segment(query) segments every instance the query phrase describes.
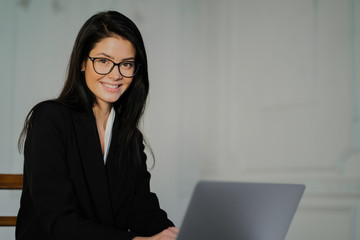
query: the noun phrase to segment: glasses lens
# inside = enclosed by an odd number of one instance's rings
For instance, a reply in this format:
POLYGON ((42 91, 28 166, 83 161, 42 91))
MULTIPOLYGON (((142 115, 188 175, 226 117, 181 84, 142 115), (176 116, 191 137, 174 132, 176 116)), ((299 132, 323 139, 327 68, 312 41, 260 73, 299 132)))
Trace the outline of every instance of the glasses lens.
POLYGON ((131 61, 129 62, 124 62, 119 65, 119 69, 121 74, 125 77, 133 77, 135 75, 136 71, 136 66, 135 62, 131 61))
POLYGON ((94 60, 94 68, 97 73, 102 74, 108 74, 111 70, 114 64, 113 62, 107 59, 103 59, 99 58, 94 60))
MULTIPOLYGON (((105 75, 110 73, 112 71, 115 64, 114 62, 108 59, 104 58, 92 58, 94 70, 99 74, 105 75)), ((136 73, 138 69, 138 68, 137 64, 133 61, 128 61, 126 62, 122 62, 115 65, 118 65, 119 69, 121 75, 125 77, 133 77, 136 73)))

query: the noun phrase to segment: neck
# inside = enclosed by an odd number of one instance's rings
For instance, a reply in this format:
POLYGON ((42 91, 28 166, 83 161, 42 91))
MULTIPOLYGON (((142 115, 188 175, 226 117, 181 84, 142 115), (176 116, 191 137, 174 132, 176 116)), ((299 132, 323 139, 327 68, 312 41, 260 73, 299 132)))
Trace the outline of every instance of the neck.
POLYGON ((97 123, 98 127, 103 127, 101 128, 105 129, 107 120, 111 110, 112 105, 110 104, 102 104, 104 105, 99 104, 95 104, 93 108, 93 112, 97 123))

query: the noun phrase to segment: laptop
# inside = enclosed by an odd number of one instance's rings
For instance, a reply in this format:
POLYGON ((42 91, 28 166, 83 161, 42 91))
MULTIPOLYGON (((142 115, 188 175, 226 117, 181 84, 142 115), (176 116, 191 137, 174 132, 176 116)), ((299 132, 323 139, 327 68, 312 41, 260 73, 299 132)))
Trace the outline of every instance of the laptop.
POLYGON ((234 182, 200 181, 196 186, 193 193, 178 235, 177 240, 266 240, 284 240, 289 227, 299 203, 305 189, 305 185, 294 184, 254 183, 234 182))

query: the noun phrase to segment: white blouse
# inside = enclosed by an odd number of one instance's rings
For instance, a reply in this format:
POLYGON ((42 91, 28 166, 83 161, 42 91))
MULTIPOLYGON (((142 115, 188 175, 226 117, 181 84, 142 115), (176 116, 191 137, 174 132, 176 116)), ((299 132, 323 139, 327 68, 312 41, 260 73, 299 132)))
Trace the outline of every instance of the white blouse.
POLYGON ((110 146, 111 142, 112 132, 113 125, 115 117, 115 111, 113 107, 112 107, 111 111, 108 117, 105 130, 104 143, 104 163, 106 163, 106 161, 110 146))

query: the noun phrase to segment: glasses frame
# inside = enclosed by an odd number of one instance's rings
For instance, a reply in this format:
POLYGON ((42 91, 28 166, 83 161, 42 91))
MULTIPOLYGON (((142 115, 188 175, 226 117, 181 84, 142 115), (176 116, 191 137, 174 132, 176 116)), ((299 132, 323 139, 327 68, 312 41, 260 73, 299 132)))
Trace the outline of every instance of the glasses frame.
POLYGON ((116 66, 117 66, 119 71, 120 75, 126 78, 131 78, 135 76, 138 71, 140 64, 136 63, 136 61, 125 61, 117 63, 107 58, 101 57, 92 57, 88 56, 88 57, 92 62, 93 68, 96 73, 100 75, 106 75, 110 73, 114 68, 116 66), (113 65, 110 69, 108 73, 100 73, 96 71, 94 61, 98 59, 105 59, 113 63, 113 65), (125 63, 130 63, 128 62, 133 62, 135 64, 135 68, 134 72, 132 76, 126 76, 121 73, 121 71, 120 66, 125 63))

